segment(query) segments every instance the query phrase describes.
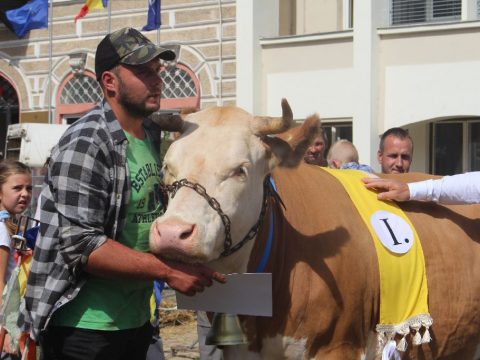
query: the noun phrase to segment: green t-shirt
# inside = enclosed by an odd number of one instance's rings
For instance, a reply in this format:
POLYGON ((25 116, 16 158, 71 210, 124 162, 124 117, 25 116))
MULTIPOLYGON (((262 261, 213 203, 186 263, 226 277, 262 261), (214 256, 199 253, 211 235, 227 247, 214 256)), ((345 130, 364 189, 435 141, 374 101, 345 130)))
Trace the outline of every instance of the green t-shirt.
MULTIPOLYGON (((102 330, 119 330, 140 327, 150 319, 150 298, 152 294, 153 282, 137 280, 103 278, 87 274, 88 280, 81 289, 77 297, 58 310, 52 317, 52 324, 58 326, 66 326, 89 329, 102 330)), ((127 223, 118 241, 123 244, 138 251, 147 252, 149 248, 148 242, 151 223, 162 214, 164 210, 158 197, 158 186, 160 182, 160 163, 152 144, 148 137, 143 140, 138 139, 125 132, 129 143, 127 150, 127 160, 131 183, 131 196, 127 211, 127 223)))

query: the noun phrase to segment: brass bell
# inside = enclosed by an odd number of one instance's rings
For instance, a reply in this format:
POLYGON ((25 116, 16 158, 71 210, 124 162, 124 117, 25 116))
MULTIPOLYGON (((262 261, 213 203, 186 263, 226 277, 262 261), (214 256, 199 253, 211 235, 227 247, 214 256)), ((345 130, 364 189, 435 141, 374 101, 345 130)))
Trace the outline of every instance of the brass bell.
POLYGON ((219 346, 230 345, 247 344, 247 339, 241 328, 240 322, 238 316, 233 314, 215 313, 212 322, 212 326, 208 334, 207 333, 205 344, 208 345, 215 345, 219 346))

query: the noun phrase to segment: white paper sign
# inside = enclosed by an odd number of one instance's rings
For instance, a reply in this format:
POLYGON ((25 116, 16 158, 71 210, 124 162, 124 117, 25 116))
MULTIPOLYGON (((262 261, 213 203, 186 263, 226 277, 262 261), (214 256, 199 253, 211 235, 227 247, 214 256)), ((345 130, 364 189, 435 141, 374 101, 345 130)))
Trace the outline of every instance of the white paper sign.
POLYGON ((410 250, 414 242, 414 238, 413 231, 409 225, 404 219, 397 215, 383 210, 379 210, 372 215, 370 220, 371 224, 380 240, 385 247, 392 252, 398 254, 405 254, 410 250))
POLYGON ((203 292, 190 297, 176 291, 177 308, 182 309, 210 311, 215 312, 232 314, 262 316, 272 316, 272 273, 244 273, 242 274, 230 274, 226 275, 227 283, 221 284, 216 282, 210 287, 205 288, 203 292))

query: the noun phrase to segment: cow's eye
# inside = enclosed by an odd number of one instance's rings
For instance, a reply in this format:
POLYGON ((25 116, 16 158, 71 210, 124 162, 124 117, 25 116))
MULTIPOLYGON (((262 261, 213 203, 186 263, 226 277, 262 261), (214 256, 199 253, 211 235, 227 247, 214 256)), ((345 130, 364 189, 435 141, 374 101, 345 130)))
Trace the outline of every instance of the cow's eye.
POLYGON ((164 179, 166 175, 167 175, 169 171, 168 170, 168 166, 167 168, 166 164, 164 164, 161 169, 161 178, 164 179))
POLYGON ((167 164, 165 162, 164 164, 161 171, 161 177, 163 181, 163 182, 167 183, 168 182, 172 179, 172 175, 170 170, 167 164))
POLYGON ((238 178, 245 179, 247 175, 247 171, 245 167, 243 166, 239 166, 238 168, 234 169, 232 173, 232 177, 236 177, 238 178))

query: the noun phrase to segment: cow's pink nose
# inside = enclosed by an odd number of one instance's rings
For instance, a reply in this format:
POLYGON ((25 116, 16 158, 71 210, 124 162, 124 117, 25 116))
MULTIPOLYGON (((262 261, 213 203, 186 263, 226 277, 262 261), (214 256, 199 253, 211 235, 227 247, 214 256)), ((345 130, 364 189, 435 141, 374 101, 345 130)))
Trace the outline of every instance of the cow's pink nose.
POLYGON ((183 241, 188 240, 194 235, 196 228, 195 224, 190 224, 179 222, 166 222, 159 224, 157 224, 156 228, 158 232, 159 237, 162 242, 166 242, 173 243, 179 240, 183 241))

